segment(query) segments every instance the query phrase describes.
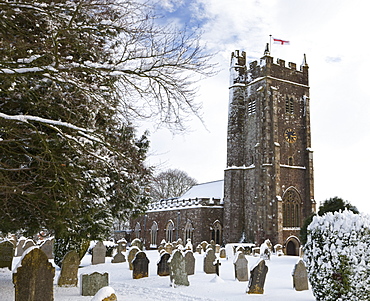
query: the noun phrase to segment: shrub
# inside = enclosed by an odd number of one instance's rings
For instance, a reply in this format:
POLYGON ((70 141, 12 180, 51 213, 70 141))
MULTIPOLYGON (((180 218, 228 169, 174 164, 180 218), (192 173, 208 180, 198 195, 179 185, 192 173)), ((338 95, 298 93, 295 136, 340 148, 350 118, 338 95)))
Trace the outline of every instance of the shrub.
POLYGON ((307 266, 309 279, 312 287, 313 293, 317 300, 324 301, 337 301, 352 300, 350 301, 370 300, 370 220, 369 216, 360 215, 346 210, 343 212, 328 213, 323 216, 315 216, 312 222, 308 227, 308 238, 305 246, 304 257, 307 266))

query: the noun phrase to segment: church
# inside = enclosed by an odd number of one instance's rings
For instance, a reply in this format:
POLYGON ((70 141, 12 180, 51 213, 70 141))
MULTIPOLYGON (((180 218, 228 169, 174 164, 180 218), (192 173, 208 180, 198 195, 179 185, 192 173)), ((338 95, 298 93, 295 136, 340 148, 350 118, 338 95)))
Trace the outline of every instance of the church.
POLYGON ((195 246, 201 242, 213 240, 218 244, 245 242, 259 245, 268 239, 274 244, 281 244, 286 254, 297 255, 300 245, 299 232, 305 218, 315 211, 313 161, 313 153, 311 147, 310 110, 308 67, 305 56, 298 71, 296 64, 279 59, 274 62, 268 43, 263 56, 259 61, 247 62, 245 51, 236 51, 231 54, 227 143, 227 160, 223 180, 196 185, 179 198, 152 201, 144 215, 130 221, 131 238, 141 238, 147 249, 154 248, 163 240, 171 242, 181 238, 185 242, 189 237, 195 246))

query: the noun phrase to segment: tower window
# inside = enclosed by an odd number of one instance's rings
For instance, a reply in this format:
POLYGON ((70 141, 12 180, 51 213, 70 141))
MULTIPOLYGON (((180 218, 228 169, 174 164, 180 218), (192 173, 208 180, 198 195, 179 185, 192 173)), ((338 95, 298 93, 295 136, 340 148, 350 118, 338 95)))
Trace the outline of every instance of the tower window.
POLYGON ((294 114, 294 102, 292 98, 288 99, 290 98, 286 97, 286 105, 285 109, 287 110, 285 110, 287 114, 294 114))
POLYGON ((254 99, 250 100, 249 99, 248 106, 248 115, 251 115, 256 113, 256 100, 254 99))

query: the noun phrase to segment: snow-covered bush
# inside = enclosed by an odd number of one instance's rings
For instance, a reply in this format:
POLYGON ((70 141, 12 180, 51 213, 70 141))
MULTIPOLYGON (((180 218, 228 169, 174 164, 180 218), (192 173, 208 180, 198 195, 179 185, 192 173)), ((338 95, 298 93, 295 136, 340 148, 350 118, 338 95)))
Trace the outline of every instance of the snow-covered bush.
POLYGON ((323 216, 315 216, 308 228, 308 239, 305 246, 304 257, 307 266, 309 278, 316 300, 325 301, 337 301, 352 300, 350 301, 370 300, 370 216, 356 214, 346 210, 342 212, 328 213, 323 216))

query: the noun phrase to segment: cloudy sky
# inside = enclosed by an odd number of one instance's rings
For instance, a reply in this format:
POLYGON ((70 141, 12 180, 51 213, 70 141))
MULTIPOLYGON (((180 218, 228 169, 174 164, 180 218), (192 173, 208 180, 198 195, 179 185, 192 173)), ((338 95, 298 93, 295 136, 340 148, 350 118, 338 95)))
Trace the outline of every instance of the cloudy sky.
POLYGON ((266 1, 250 0, 161 0, 161 4, 166 21, 200 27, 204 32, 203 39, 209 50, 218 52, 215 59, 219 64, 220 71, 218 75, 200 83, 200 87, 198 100, 203 104, 203 115, 205 126, 195 118, 187 124, 191 129, 186 133, 174 136, 166 129, 154 132, 150 127, 152 148, 149 162, 158 166, 163 170, 170 168, 177 168, 185 171, 200 183, 222 179, 223 171, 226 166, 226 143, 228 91, 228 70, 231 52, 237 49, 246 51, 250 62, 261 57, 270 34, 274 37, 291 41, 289 46, 272 45, 272 56, 300 65, 305 52, 309 63, 311 111, 312 145, 314 152, 315 186, 315 198, 318 204, 328 198, 338 196, 357 206, 360 211, 370 213, 370 197, 367 192, 370 167, 370 93, 368 87, 370 83, 370 49, 369 36, 370 20, 366 1, 356 0, 270 0, 266 1))

